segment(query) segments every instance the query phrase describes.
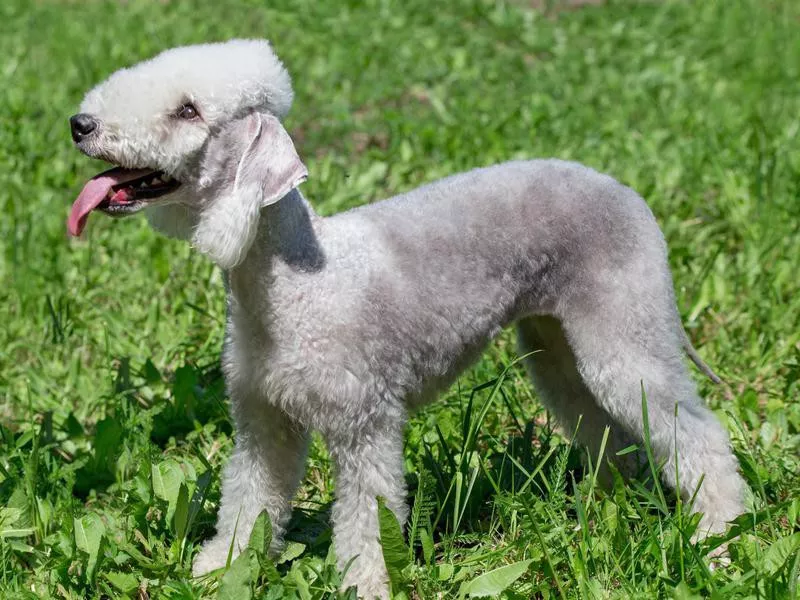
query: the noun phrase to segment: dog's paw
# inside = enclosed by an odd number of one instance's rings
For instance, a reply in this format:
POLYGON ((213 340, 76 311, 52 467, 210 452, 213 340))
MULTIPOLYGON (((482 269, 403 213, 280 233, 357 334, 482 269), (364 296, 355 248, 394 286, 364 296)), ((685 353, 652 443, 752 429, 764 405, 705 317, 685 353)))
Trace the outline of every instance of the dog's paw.
MULTIPOLYGON (((370 585, 366 584, 357 586, 357 598, 360 600, 390 600, 390 594, 388 585, 384 584, 370 585)), ((343 587, 343 591, 347 588, 343 587)))
POLYGON ((192 575, 195 577, 200 577, 222 568, 226 565, 230 544, 223 544, 213 539, 205 543, 201 550, 193 560, 192 569, 192 575))
POLYGON ((371 571, 367 570, 352 572, 354 571, 348 571, 345 576, 344 582, 342 586, 342 590, 355 586, 359 600, 390 600, 390 594, 388 577, 384 569, 377 568, 371 571))

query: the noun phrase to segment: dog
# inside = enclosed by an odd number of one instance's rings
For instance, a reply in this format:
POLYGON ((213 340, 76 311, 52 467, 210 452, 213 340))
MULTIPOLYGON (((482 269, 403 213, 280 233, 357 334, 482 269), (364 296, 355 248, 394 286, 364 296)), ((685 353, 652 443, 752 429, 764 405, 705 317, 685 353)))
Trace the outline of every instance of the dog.
POLYGON ((666 483, 702 513, 701 532, 717 532, 743 511, 744 485, 725 430, 701 401, 684 362, 684 351, 699 360, 687 341, 676 306, 665 241, 647 203, 631 189, 583 165, 557 160, 515 161, 454 175, 404 194, 326 218, 317 215, 298 189, 308 174, 281 122, 293 100, 290 76, 265 40, 235 40, 224 43, 175 48, 113 75, 90 91, 70 121, 74 142, 83 153, 116 165, 88 182, 72 206, 67 228, 78 236, 93 211, 124 217, 144 210, 155 229, 190 242, 226 272, 228 312, 222 362, 236 431, 235 449, 223 473, 217 532, 193 560, 197 576, 224 566, 231 546, 237 555, 260 511, 267 510, 275 532, 271 550, 278 551, 291 510, 290 502, 302 478, 310 431, 322 433, 335 465, 337 493, 332 515, 335 548, 346 586, 355 585, 361 598, 388 597, 387 574, 380 547, 376 497, 382 496, 402 524, 407 516, 403 467, 403 430, 409 413, 446 389, 504 327, 515 325, 528 370, 545 406, 595 453, 608 427, 606 457, 631 476, 639 466, 637 453, 617 457, 617 452, 643 440, 642 390, 646 393, 652 449, 666 483))

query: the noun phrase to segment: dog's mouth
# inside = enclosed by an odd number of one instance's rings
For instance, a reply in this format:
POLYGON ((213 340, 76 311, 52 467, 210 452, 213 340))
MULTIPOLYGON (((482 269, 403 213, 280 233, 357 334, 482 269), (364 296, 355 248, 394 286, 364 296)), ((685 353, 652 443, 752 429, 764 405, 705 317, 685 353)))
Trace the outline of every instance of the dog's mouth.
POLYGON ((128 169, 120 167, 115 167, 92 178, 84 187, 73 204, 67 223, 69 233, 74 236, 79 236, 85 227, 89 214, 96 209, 112 216, 125 216, 136 213, 149 203, 176 190, 182 184, 162 171, 147 169, 128 169))

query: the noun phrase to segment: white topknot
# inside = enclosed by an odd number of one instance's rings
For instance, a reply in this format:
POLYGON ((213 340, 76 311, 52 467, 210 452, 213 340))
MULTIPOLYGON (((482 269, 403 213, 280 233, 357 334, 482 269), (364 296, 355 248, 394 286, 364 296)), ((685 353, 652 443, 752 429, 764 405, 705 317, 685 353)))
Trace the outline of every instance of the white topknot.
POLYGON ((88 93, 81 106, 81 112, 102 115, 112 108, 115 115, 126 114, 129 119, 150 118, 155 107, 167 110, 185 101, 199 102, 208 121, 213 122, 223 114, 226 118, 252 110, 269 112, 283 119, 292 105, 293 94, 290 76, 266 40, 250 39, 236 39, 225 42, 202 44, 169 49, 146 61, 116 72, 88 93))

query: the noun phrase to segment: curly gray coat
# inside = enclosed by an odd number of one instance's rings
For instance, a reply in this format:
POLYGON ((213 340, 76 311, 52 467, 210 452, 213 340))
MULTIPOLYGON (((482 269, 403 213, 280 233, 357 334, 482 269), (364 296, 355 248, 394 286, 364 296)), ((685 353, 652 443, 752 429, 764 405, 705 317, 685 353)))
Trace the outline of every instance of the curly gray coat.
POLYGON ((265 41, 237 41, 170 50, 149 61, 119 72, 90 92, 73 121, 73 135, 81 151, 121 166, 86 187, 73 209, 69 228, 78 234, 92 209, 123 216, 145 208, 155 228, 185 238, 227 271, 228 319, 223 361, 236 431, 235 451, 224 470, 217 532, 195 559, 194 572, 200 575, 224 565, 231 544, 237 553, 260 510, 267 509, 275 529, 274 551, 278 549, 290 511, 290 501, 302 476, 310 430, 323 434, 336 466, 337 499, 333 512, 334 544, 341 566, 356 558, 345 577, 365 597, 387 597, 386 572, 378 540, 376 496, 383 496, 401 521, 406 517, 402 448, 407 413, 450 385, 502 328, 515 323, 522 352, 539 351, 526 360, 541 399, 570 431, 582 416, 578 437, 596 453, 606 427, 610 429, 607 456, 629 475, 640 465, 636 453, 617 458, 616 451, 642 440, 641 388, 646 392, 653 449, 667 483, 687 499, 698 491, 693 508, 703 514, 701 529, 718 533, 743 510, 743 484, 724 429, 699 398, 684 363, 685 335, 676 309, 664 238, 642 197, 611 178, 577 164, 555 160, 517 161, 452 176, 397 197, 328 218, 319 218, 297 188, 307 174, 278 118, 287 112, 293 96, 288 75, 265 41))

